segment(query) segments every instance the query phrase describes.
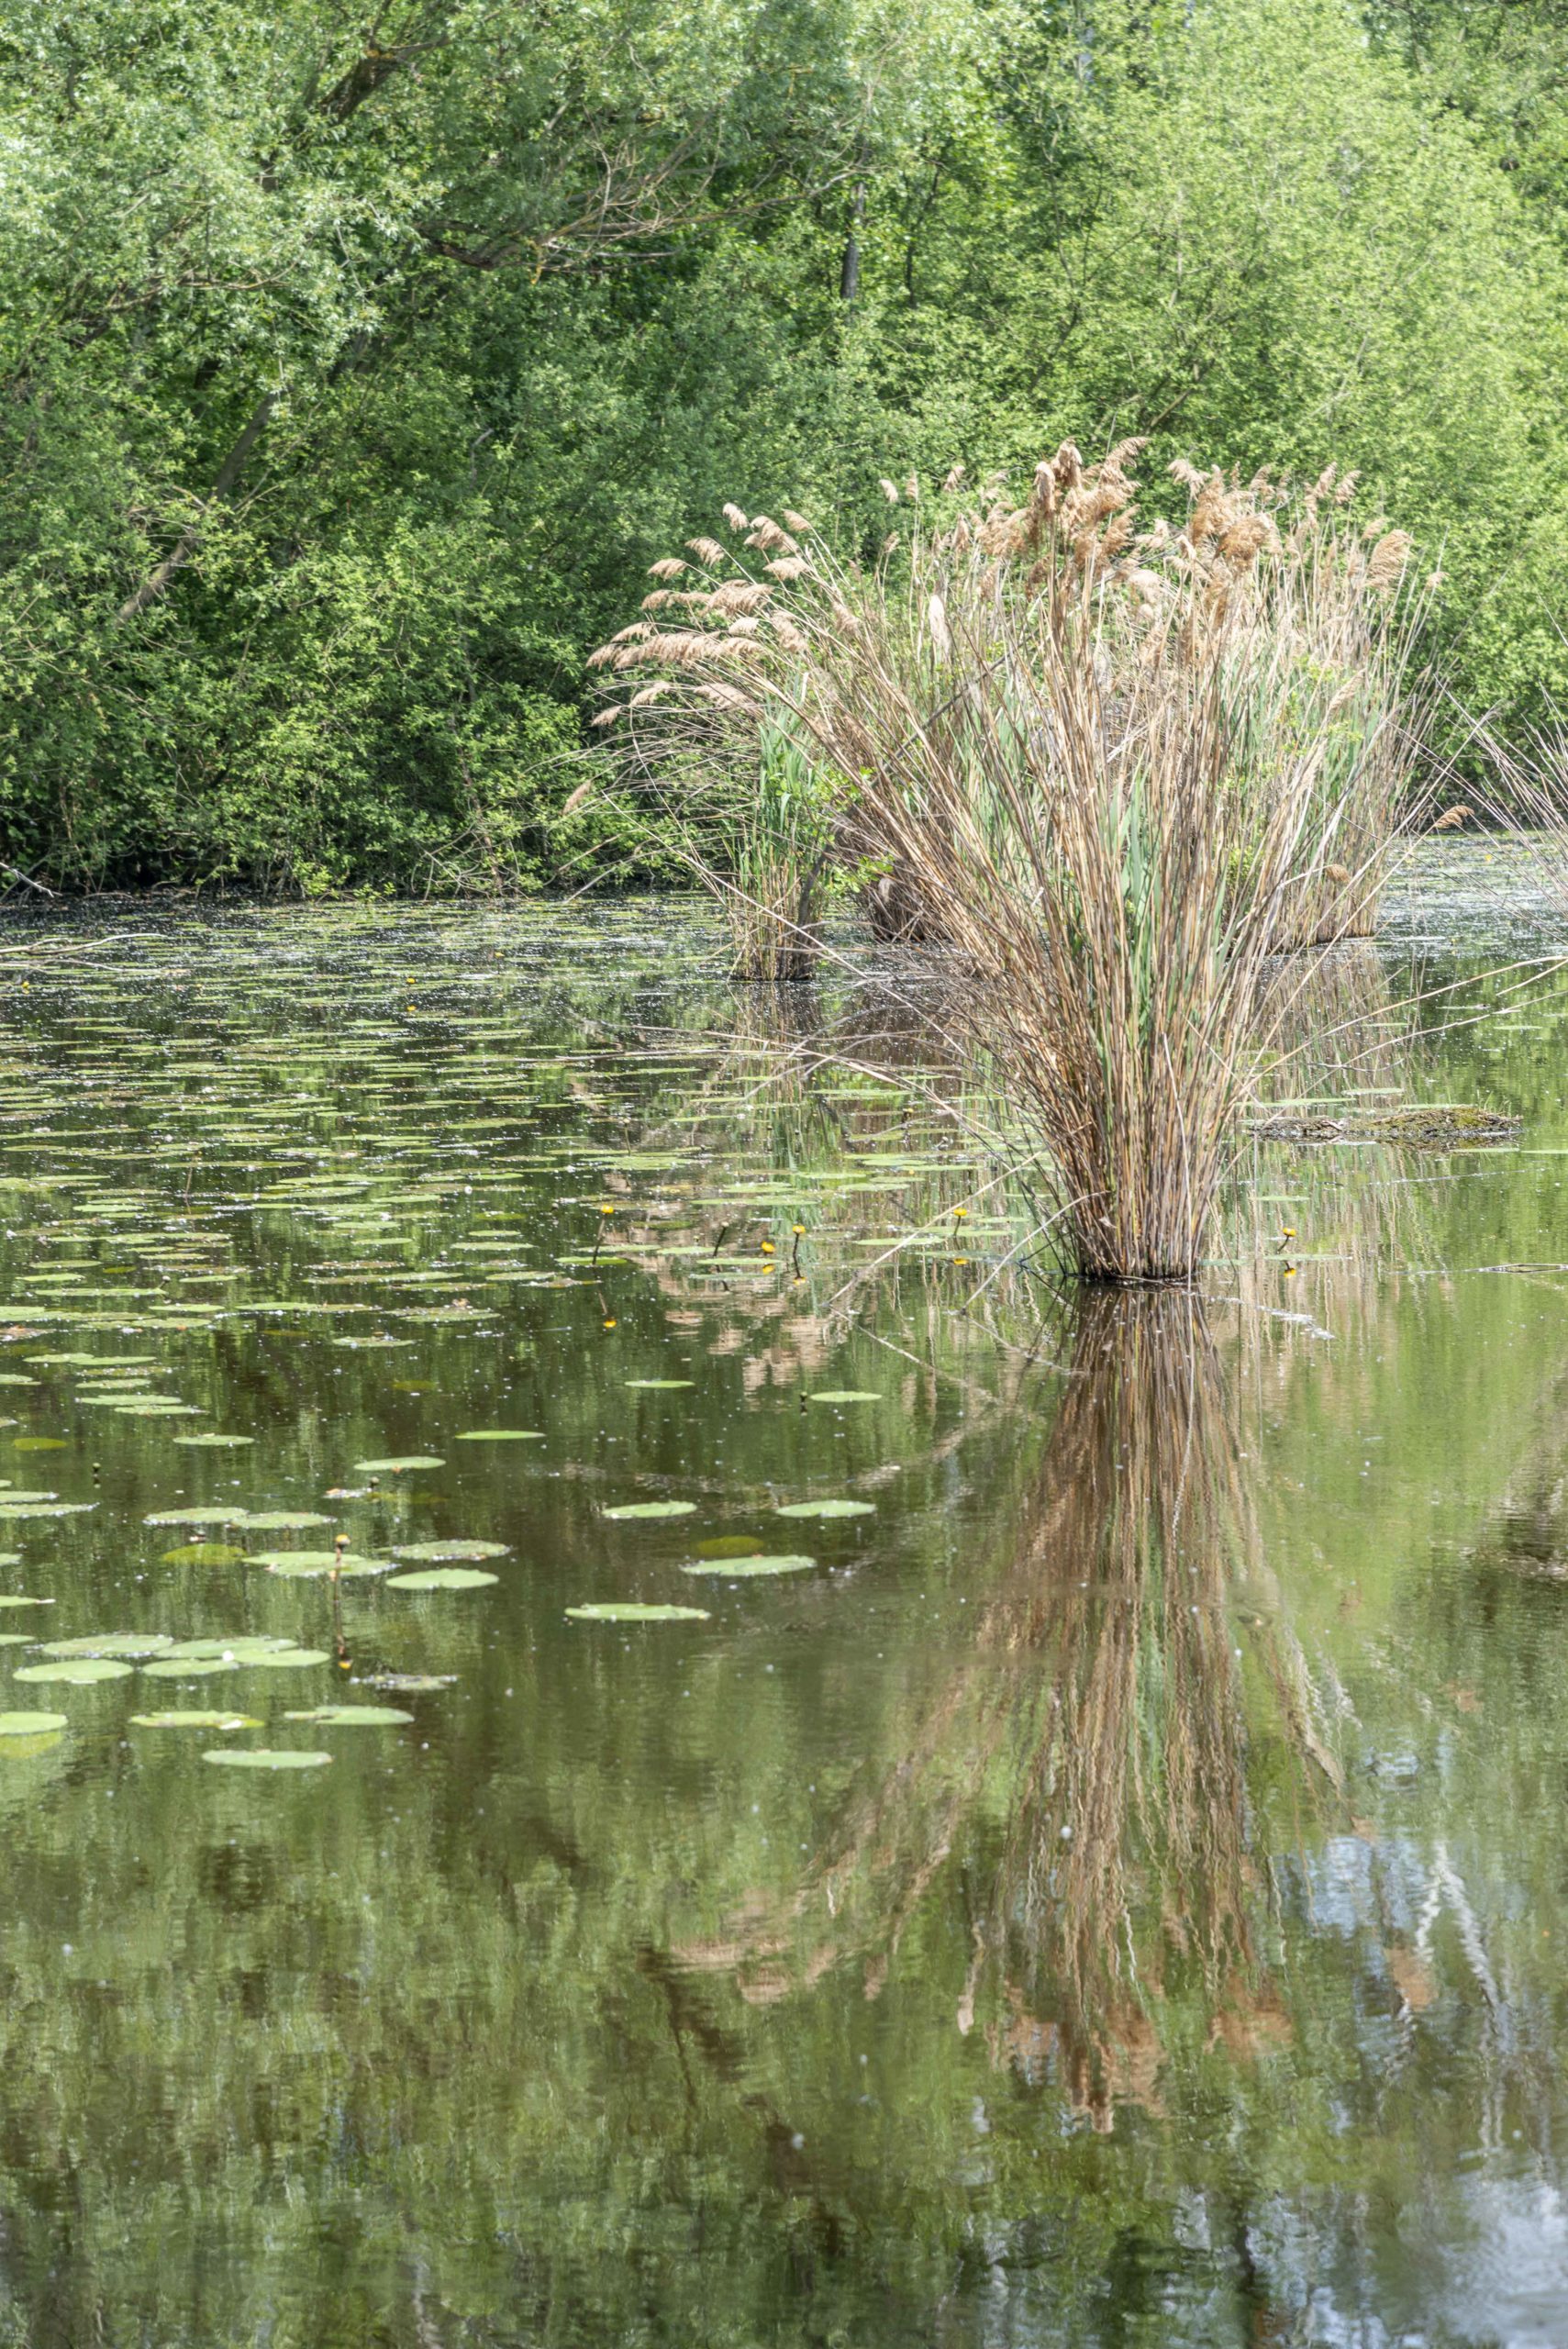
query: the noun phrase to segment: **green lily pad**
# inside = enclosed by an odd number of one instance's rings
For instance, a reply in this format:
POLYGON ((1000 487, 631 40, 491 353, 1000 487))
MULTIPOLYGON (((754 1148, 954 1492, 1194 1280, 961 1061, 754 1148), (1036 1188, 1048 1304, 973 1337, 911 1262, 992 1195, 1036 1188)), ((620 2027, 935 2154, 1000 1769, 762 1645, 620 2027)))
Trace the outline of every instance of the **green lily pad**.
POLYGON ((457 1676, 453 1675, 436 1675, 389 1671, 367 1675, 364 1685, 392 1693, 426 1693, 437 1691, 455 1685, 457 1676))
POLYGON ((149 1527, 166 1527, 184 1525, 222 1525, 239 1523, 245 1514, 242 1508, 229 1504, 215 1503, 210 1505, 184 1507, 154 1512, 143 1518, 142 1522, 149 1527))
POLYGON ((131 1398, 91 1398, 80 1396, 79 1400, 103 1400, 111 1408, 124 1415, 146 1418, 200 1415, 202 1407, 183 1403, 167 1397, 138 1397, 131 1398))
POLYGON ((760 1555, 758 1540, 751 1534, 736 1534, 713 1537, 693 1546, 693 1556, 705 1560, 721 1560, 760 1555))
POLYGON ((0 1374, 0 1388, 25 1387, 33 1387, 41 1384, 37 1378, 28 1375, 14 1374, 0 1374))
POLYGON ((12 1448, 18 1453, 34 1453, 61 1450, 71 1448, 66 1439, 37 1435, 24 1435, 12 1440, 12 1448))
POLYGON ((455 1538, 406 1544, 393 1544, 394 1553, 398 1560, 412 1560, 428 1563, 473 1562, 509 1554, 509 1546, 492 1542, 455 1538))
POLYGON ((237 1655, 236 1661, 246 1668, 285 1669, 320 1664, 328 1662, 328 1652, 288 1646, 262 1652, 259 1650, 237 1655))
POLYGON ((234 1671, 239 1668, 239 1660, 232 1657, 183 1658, 173 1659, 164 1656, 145 1664, 143 1670, 146 1676, 174 1678, 200 1677, 234 1671))
POLYGON ((632 1378, 623 1381, 624 1386, 629 1389, 653 1391, 670 1391, 693 1387, 696 1382, 690 1379, 673 1378, 632 1378))
POLYGON ((172 1549, 161 1554, 160 1563, 174 1565, 226 1565, 244 1560, 246 1553, 241 1548, 228 1543, 207 1542, 193 1542, 172 1549))
POLYGON ((88 1513, 98 1505, 92 1502, 17 1502, 11 1496, 0 1494, 0 1518, 16 1520, 58 1519, 79 1513, 88 1513))
POLYGON ((68 1716, 51 1712, 18 1710, 15 1711, 0 1711, 0 1739, 47 1734, 68 1727, 68 1716))
POLYGON ((455 1566, 421 1569, 412 1573, 393 1575, 386 1587, 417 1591, 446 1590, 450 1591, 472 1589, 496 1584, 500 1577, 479 1569, 455 1566))
POLYGON ((238 1448, 252 1445, 257 1439, 247 1435, 210 1431, 176 1435, 172 1440, 175 1444, 191 1448, 238 1448))
POLYGON ((336 1566, 343 1576, 374 1575, 389 1572, 393 1563, 391 1559, 374 1559, 345 1552, 339 1564, 337 1552, 302 1551, 266 1551, 251 1553, 250 1562, 283 1576, 309 1578, 330 1574, 336 1566))
POLYGON ((681 1570, 686 1576, 755 1577, 790 1575, 812 1570, 817 1563, 814 1557, 802 1554, 782 1554, 771 1556, 757 1554, 719 1562, 706 1562, 684 1564, 681 1570))
POLYGON ((506 1442, 545 1441, 544 1431, 516 1429, 480 1429, 460 1432, 454 1440, 467 1442, 506 1442))
POLYGON ((51 1606, 56 1602, 50 1598, 41 1598, 18 1594, 0 1594, 0 1609, 17 1609, 41 1606, 51 1606))
POLYGON ((17 1682, 83 1685, 129 1676, 133 1668, 129 1663, 104 1657, 81 1657, 19 1668, 14 1676, 17 1682))
POLYGON ((613 1521, 628 1521, 670 1519, 686 1516, 695 1512, 696 1503, 674 1499, 622 1505, 604 1508, 600 1513, 607 1520, 613 1521))
POLYGON ((678 1605, 622 1602, 603 1602, 570 1608, 565 1610, 569 1619, 601 1621, 633 1622, 711 1620, 708 1610, 678 1605))
POLYGON ((172 1644, 171 1638, 164 1634, 119 1633, 100 1635, 85 1635, 42 1643, 39 1652, 52 1657, 121 1657, 137 1660, 161 1653, 172 1644))
POLYGON ((295 1643, 288 1638, 261 1635, 237 1635, 229 1638, 217 1637, 194 1639, 172 1644, 163 1653, 162 1661, 231 1657, 238 1661, 249 1661, 258 1655, 294 1650, 295 1643))
POLYGON ((866 1402, 884 1399, 880 1392, 873 1390, 821 1390, 811 1395, 809 1399, 814 1402, 835 1405, 866 1402))
POLYGON ((130 1716, 130 1725, 148 1729, 201 1729, 230 1731, 261 1727, 261 1719, 239 1713, 192 1709, 172 1710, 130 1716))
POLYGON ((309 1710, 286 1711, 284 1718, 291 1721, 300 1721, 325 1726, 377 1726, 406 1725, 413 1721, 414 1715, 395 1708, 371 1704, 324 1705, 309 1710))
POLYGON ((332 1761, 331 1753, 299 1749, 230 1748, 213 1748, 205 1752, 202 1758, 207 1763, 266 1771, 304 1770, 324 1765, 332 1761))
POLYGON ((50 1352, 28 1354, 26 1358, 43 1364, 90 1368, 104 1371, 149 1366, 157 1364, 156 1356, 120 1357, 104 1357, 82 1352, 50 1352))
POLYGON ((399 1474, 404 1472, 438 1468, 447 1464, 442 1457, 435 1455, 409 1455, 402 1457, 360 1460, 353 1464, 354 1472, 364 1474, 399 1474))
POLYGON ((241 1511, 233 1521, 241 1524, 247 1531, 306 1531, 333 1523, 331 1517, 320 1513, 308 1511, 271 1510, 258 1512, 241 1511))
POLYGON ((800 1502, 778 1507, 774 1513, 789 1519, 837 1519, 874 1513, 874 1504, 846 1498, 829 1498, 824 1500, 800 1502))

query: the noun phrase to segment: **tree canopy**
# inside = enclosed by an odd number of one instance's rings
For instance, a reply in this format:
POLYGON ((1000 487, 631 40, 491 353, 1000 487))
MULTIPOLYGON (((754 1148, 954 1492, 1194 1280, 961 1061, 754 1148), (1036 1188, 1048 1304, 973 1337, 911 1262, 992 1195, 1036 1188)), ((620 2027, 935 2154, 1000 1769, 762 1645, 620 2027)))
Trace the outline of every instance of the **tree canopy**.
POLYGON ((339 0, 0 0, 0 855, 58 886, 228 879, 310 889, 545 880, 594 854, 592 808, 562 818, 562 752, 581 738, 585 651, 636 606, 646 564, 735 500, 805 507, 852 545, 886 527, 876 476, 1027 467, 1058 439, 1150 435, 1149 479, 1168 461, 1357 469, 1366 508, 1409 528, 1443 579, 1434 623, 1457 695, 1521 722, 1563 683, 1559 562, 1568 479, 1554 390, 1568 331, 1561 107, 1568 25, 1552 1, 1385 0, 1359 13, 1329 0, 936 0, 917 12, 865 0, 387 0, 372 17, 339 0))

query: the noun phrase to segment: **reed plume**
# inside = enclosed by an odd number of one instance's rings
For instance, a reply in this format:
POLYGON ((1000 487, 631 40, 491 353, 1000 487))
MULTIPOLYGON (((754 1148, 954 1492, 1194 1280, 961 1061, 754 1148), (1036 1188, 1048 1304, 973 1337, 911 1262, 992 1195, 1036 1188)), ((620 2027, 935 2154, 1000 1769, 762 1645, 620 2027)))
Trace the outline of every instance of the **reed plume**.
MULTIPOLYGON (((1178 465, 1189 507, 1184 525, 1137 528, 1134 440, 1089 466, 1070 442, 1038 468, 1025 502, 962 509, 928 527, 917 500, 905 540, 869 568, 840 561, 819 536, 792 534, 793 553, 747 568, 777 541, 778 525, 725 509, 740 548, 694 540, 703 567, 680 632, 626 632, 596 658, 639 681, 653 670, 673 688, 654 704, 632 696, 628 758, 667 793, 675 775, 691 808, 721 786, 749 855, 747 763, 770 728, 812 769, 812 875, 835 853, 897 898, 900 928, 945 941, 968 972, 962 1018, 1006 1103, 1011 1148, 1064 1261, 1081 1275, 1116 1280, 1188 1278, 1197 1265, 1251 1078, 1260 1002, 1271 957, 1296 943, 1363 927, 1383 877, 1393 812, 1410 786, 1411 740, 1401 701, 1410 635, 1397 593, 1409 549, 1401 533, 1357 534, 1346 518, 1347 482, 1328 473, 1295 504, 1262 473, 1247 484, 1178 465)), ((711 867, 731 896, 746 885, 720 858, 711 867)))

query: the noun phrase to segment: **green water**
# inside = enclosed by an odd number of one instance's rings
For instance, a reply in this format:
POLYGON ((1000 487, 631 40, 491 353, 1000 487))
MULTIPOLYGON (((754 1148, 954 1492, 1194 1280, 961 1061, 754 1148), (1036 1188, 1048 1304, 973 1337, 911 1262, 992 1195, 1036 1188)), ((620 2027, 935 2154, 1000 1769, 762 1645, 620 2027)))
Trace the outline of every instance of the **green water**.
POLYGON ((1079 1298, 1006 1258, 1014 1225, 907 991, 732 992, 703 918, 679 905, 462 912, 87 912, 0 937, 0 1708, 65 1721, 0 1740, 0 2343, 144 2349, 591 2344, 1544 2344, 1568 2340, 1568 985, 1554 979, 1442 1038, 1398 1000, 1545 936, 1474 851, 1452 852, 1407 890, 1382 946, 1331 958, 1302 1008, 1386 1007, 1357 1099, 1479 1102, 1526 1120, 1504 1146, 1400 1151, 1370 1137, 1251 1151, 1202 1297, 1079 1298), (102 1678, 28 1678, 54 1645, 137 1647, 102 1678), (354 1573, 302 1572, 347 1534, 354 1573), (294 1769, 234 1765, 253 1753, 328 1757, 294 1769), (572 1612, 629 1606, 698 1611, 641 1620, 572 1612))

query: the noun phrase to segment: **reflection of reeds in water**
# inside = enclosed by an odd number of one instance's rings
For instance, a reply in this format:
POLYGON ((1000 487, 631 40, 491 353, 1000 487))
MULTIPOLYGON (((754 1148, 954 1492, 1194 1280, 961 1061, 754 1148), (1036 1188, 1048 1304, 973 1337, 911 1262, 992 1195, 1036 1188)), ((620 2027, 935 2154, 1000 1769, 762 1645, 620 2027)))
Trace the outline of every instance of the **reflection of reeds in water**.
POLYGON ((1279 957, 1271 965, 1260 995, 1256 1031, 1264 1043, 1268 1063, 1256 1088, 1261 1103, 1280 1097, 1339 1101, 1350 1094, 1385 1088, 1392 1095, 1403 1091, 1418 1028, 1412 1005, 1396 1003, 1383 960, 1366 940, 1350 940, 1311 954, 1279 957))
POLYGON ((1335 1765, 1318 1730, 1312 1683, 1265 1580, 1213 1343, 1194 1297, 1093 1296, 1077 1320, 1071 1374, 1010 1564, 982 1612, 973 1642, 904 1752, 855 1792, 788 1907, 748 1920, 731 1940, 683 1952, 686 1963, 735 1971, 743 1994, 762 2000, 852 1962, 874 1996, 924 1896, 962 1843, 970 1854, 973 1958, 957 2009, 961 2031, 983 2021, 995 2060, 1055 2072, 1073 2106, 1105 2126, 1119 2099, 1156 2104, 1167 2017, 1176 2000, 1198 1999, 1213 2036, 1240 2050, 1284 2029, 1283 2009, 1258 1964, 1252 1921, 1261 1889, 1249 1850, 1246 1713, 1232 1604, 1240 1600, 1279 1735, 1312 1776, 1337 1783, 1335 1765))

